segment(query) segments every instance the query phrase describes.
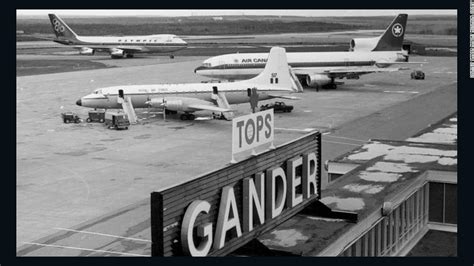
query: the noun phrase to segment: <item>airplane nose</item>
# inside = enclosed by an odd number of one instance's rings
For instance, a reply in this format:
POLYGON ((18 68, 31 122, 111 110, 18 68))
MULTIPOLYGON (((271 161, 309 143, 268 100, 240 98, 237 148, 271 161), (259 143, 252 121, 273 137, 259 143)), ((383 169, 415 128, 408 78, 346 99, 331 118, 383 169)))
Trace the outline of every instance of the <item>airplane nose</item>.
POLYGON ((202 66, 201 66, 198 67, 194 69, 194 73, 198 73, 196 72, 204 69, 206 68, 202 66))
POLYGON ((81 99, 80 99, 76 101, 76 105, 81 106, 82 106, 82 102, 81 99))

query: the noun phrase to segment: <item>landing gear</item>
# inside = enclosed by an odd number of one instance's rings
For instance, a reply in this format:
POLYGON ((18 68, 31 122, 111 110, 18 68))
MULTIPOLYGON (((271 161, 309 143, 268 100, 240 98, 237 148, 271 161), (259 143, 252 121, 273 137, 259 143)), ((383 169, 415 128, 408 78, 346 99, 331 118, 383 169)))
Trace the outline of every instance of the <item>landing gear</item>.
POLYGON ((132 54, 126 54, 126 58, 132 58, 135 56, 132 54))
POLYGON ((167 115, 172 114, 177 114, 177 111, 167 110, 166 108, 165 112, 167 115))
POLYGON ((174 59, 174 55, 170 55, 169 57, 170 59, 174 59))
POLYGON ((322 87, 322 88, 329 89, 333 89, 333 90, 337 89, 337 84, 333 82, 328 84, 327 84, 323 86, 322 87))
POLYGON ((195 119, 195 115, 193 114, 187 113, 185 113, 181 115, 180 118, 182 120, 193 120, 195 119))

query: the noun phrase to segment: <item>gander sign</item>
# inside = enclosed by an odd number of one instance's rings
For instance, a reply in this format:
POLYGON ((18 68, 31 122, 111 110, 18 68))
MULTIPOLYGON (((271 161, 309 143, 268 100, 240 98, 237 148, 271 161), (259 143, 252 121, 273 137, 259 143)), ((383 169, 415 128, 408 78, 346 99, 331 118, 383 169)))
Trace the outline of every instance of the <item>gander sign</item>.
POLYGON ((274 149, 196 178, 188 182, 151 194, 152 256, 220 256, 227 255, 260 235, 270 231, 297 213, 313 201, 320 199, 321 169, 321 133, 315 132, 274 149))

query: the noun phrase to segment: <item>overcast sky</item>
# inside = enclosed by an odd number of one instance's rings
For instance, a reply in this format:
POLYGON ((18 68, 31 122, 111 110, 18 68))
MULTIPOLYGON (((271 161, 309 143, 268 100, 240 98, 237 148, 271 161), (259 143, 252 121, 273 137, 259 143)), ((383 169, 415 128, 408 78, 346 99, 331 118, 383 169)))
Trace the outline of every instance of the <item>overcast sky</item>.
POLYGON ((231 9, 227 10, 201 10, 197 9, 193 10, 188 9, 148 10, 126 10, 122 9, 112 10, 77 10, 71 9, 63 10, 59 9, 55 10, 47 10, 36 9, 32 10, 17 10, 17 16, 44 16, 50 13, 55 13, 62 16, 186 16, 209 15, 213 16, 228 15, 266 15, 299 16, 379 16, 388 15, 392 16, 401 13, 406 13, 410 15, 421 14, 446 15, 457 15, 456 9, 448 10, 442 10, 438 9, 428 10, 417 10, 413 9, 407 10, 348 10, 341 9, 337 10, 295 10, 279 10, 275 9, 269 10, 254 10, 250 9, 244 10, 231 9))

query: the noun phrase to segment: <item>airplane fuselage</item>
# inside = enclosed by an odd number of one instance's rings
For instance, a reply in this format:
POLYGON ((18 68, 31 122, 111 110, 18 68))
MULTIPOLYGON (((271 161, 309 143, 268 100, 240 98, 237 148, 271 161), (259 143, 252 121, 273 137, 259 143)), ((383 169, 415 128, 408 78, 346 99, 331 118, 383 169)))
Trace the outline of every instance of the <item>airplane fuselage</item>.
POLYGON ((122 105, 118 102, 119 90, 123 90, 124 98, 130 97, 134 108, 148 108, 150 104, 146 103, 152 99, 160 99, 187 98, 212 102, 213 87, 217 87, 218 93, 224 93, 229 104, 237 104, 249 102, 249 97, 247 93, 247 89, 257 87, 259 96, 259 100, 264 100, 269 99, 271 93, 289 93, 293 91, 289 88, 284 88, 273 86, 263 86, 245 82, 236 82, 234 83, 207 83, 185 84, 140 85, 108 87, 95 90, 92 94, 82 97, 79 105, 86 107, 107 109, 122 108, 122 105))
MULTIPOLYGON (((386 67, 393 63, 405 61, 407 57, 403 56, 404 51, 389 51, 371 52, 299 52, 287 53, 288 63, 296 75, 304 75, 309 72, 318 73, 323 73, 328 70, 337 70, 338 68, 359 67, 373 67, 380 62, 384 62, 382 67, 386 67)), ((260 73, 264 67, 268 53, 243 53, 241 54, 228 54, 210 58, 204 61, 202 65, 195 69, 195 73, 203 76, 221 79, 230 79, 236 80, 252 78, 260 73)))
POLYGON ((55 41, 67 45, 72 45, 78 47, 83 47, 93 49, 99 51, 111 51, 111 49, 122 49, 124 50, 133 49, 135 53, 154 53, 152 52, 162 53, 171 52, 183 49, 187 47, 187 43, 174 35, 162 34, 157 35, 137 36, 76 36, 75 40, 67 39, 59 39, 55 41))

